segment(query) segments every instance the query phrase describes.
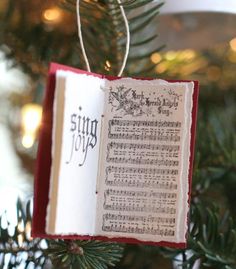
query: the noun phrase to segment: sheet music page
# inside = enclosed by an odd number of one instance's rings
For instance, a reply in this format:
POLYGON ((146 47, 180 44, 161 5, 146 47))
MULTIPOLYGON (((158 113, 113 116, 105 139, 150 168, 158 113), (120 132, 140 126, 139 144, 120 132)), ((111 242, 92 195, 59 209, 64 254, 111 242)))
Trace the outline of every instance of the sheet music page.
POLYGON ((105 82, 105 114, 103 124, 102 143, 99 168, 100 167, 97 189, 96 235, 101 235, 109 237, 123 237, 134 238, 144 241, 154 241, 185 242, 185 236, 187 228, 188 196, 189 187, 188 180, 190 150, 192 98, 194 86, 192 82, 169 83, 162 80, 139 80, 124 78, 105 82))
POLYGON ((47 224, 47 232, 54 234, 69 234, 90 235, 94 234, 96 202, 96 185, 99 154, 101 119, 103 113, 104 93, 101 89, 102 79, 90 75, 78 74, 68 71, 57 71, 57 82, 54 103, 54 116, 52 146, 52 163, 50 185, 50 201, 48 209, 47 224), (60 81, 60 77, 64 78, 64 83, 60 81))

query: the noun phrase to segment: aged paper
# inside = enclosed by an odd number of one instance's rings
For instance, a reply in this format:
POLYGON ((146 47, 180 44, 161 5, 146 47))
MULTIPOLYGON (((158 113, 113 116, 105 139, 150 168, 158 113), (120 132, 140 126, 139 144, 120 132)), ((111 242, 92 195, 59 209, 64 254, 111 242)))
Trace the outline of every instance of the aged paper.
POLYGON ((171 83, 161 80, 148 81, 123 78, 118 80, 105 82, 104 90, 106 94, 105 101, 105 112, 103 122, 103 131, 101 141, 99 173, 97 188, 96 234, 112 237, 128 237, 146 241, 155 241, 184 242, 187 226, 188 196, 188 180, 190 149, 190 135, 192 105, 193 83, 171 83))

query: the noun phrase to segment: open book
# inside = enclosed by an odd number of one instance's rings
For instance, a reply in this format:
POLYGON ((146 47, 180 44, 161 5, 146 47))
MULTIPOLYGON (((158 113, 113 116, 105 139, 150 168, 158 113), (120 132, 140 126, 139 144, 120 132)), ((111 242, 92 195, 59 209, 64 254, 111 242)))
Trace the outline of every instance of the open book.
POLYGON ((44 106, 44 114, 37 161, 33 224, 33 235, 38 237, 87 238, 94 238, 127 242, 140 242, 170 246, 184 247, 186 243, 186 236, 188 225, 189 198, 192 169, 198 89, 197 81, 167 81, 156 79, 141 79, 108 77, 52 63, 50 70, 48 86, 44 106))

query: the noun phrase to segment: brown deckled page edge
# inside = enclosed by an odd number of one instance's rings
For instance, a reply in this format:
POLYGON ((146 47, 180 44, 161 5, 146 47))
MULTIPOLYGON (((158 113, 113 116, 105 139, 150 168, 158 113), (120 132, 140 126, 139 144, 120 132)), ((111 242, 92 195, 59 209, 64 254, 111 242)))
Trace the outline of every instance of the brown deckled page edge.
MULTIPOLYGON (((32 228, 32 237, 59 239, 73 239, 86 240, 91 239, 120 242, 125 243, 154 245, 178 248, 186 248, 187 243, 183 242, 178 243, 162 241, 158 242, 141 241, 133 238, 117 238, 119 237, 110 238, 102 236, 58 235, 49 235, 45 232, 46 224, 47 207, 49 200, 49 193, 51 161, 52 134, 53 114, 53 104, 55 88, 55 74, 57 70, 71 71, 80 74, 86 74, 101 78, 105 78, 109 80, 116 80, 122 77, 109 76, 101 75, 54 63, 51 63, 49 71, 47 86, 43 107, 43 118, 40 133, 39 143, 36 166, 34 189, 34 204, 32 228)), ((166 80, 171 83, 180 82, 194 82, 192 115, 190 147, 189 177, 188 178, 189 182, 188 203, 190 207, 191 191, 191 187, 193 168, 194 150, 196 129, 199 85, 197 81, 183 80, 166 80)), ((133 78, 140 80, 152 80, 158 78, 133 78)), ((189 224, 189 213, 188 215, 187 221, 189 224)), ((187 237, 188 231, 186 234, 186 241, 187 241, 187 237)))

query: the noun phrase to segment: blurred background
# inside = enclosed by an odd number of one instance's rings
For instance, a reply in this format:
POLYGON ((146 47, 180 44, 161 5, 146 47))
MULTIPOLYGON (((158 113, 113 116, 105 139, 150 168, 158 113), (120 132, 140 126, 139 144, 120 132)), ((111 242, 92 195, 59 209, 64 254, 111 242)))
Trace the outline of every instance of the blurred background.
MULTIPOLYGON (((200 80, 200 93, 197 142, 196 148, 195 166, 199 173, 195 173, 193 185, 193 195, 198 194, 197 199, 220 203, 222 212, 228 210, 235 216, 235 193, 236 189, 235 178, 236 143, 235 139, 236 113, 236 8, 230 12, 193 12, 189 11, 184 13, 165 10, 160 8, 160 12, 146 28, 133 37, 134 42, 138 42, 141 36, 149 36, 151 32, 159 35, 142 48, 133 46, 125 75, 145 76, 170 79, 200 80), (219 179, 223 170, 230 167, 231 171, 228 179, 219 179), (212 175, 205 167, 222 168, 212 175)), ((30 241, 30 222, 22 227, 16 208, 20 206, 17 201, 19 197, 23 206, 32 199, 33 193, 34 172, 42 110, 42 104, 45 91, 48 66, 51 61, 62 63, 84 69, 84 64, 79 47, 74 1, 47 1, 1 0, 0 5, 0 183, 0 226, 4 229, 8 228, 8 233, 13 234, 16 226, 19 231, 27 227, 27 236, 30 241)), ((173 262, 160 256, 159 250, 137 246, 128 246, 121 263, 117 268, 173 268, 173 262)), ((89 56, 92 62, 93 72, 116 74, 117 70, 116 61, 120 62, 120 58, 115 58, 110 49, 104 45, 105 51, 101 54, 97 45, 97 51, 91 49, 88 43, 89 56), (95 54, 100 54, 100 58, 96 58, 95 54)), ((83 22, 89 25, 89 17, 83 16, 83 22)), ((18 235, 18 243, 23 244, 24 238, 18 235)), ((146 10, 142 9, 134 12, 140 14, 146 10)), ((26 268, 23 263, 15 268, 26 268)), ((100 14, 95 12, 95 18, 99 19, 100 14)), ((94 24, 94 28, 99 28, 99 24, 94 24)), ((6 266, 1 268, 11 268, 6 266)))

